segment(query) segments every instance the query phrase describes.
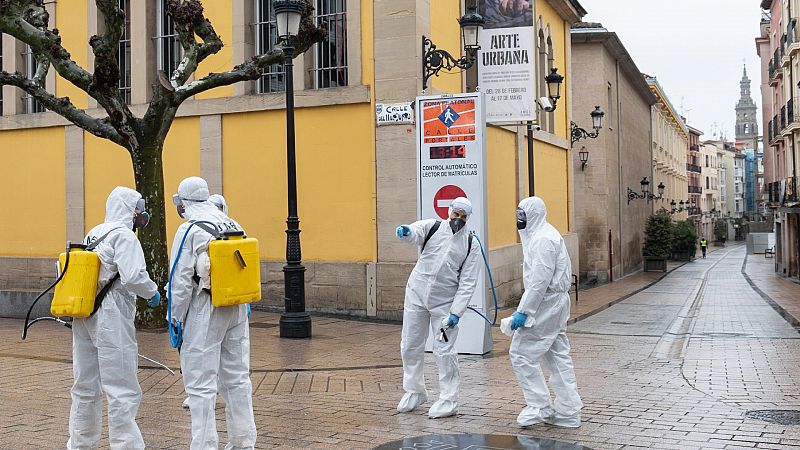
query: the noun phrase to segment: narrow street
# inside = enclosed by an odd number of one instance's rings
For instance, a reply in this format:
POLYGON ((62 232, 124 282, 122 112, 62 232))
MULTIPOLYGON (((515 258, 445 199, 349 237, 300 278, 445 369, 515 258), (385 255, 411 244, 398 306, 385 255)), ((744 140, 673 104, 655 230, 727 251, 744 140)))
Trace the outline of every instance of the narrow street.
MULTIPOLYGON (((598 449, 635 448, 795 448, 800 445, 800 333, 750 285, 744 273, 745 247, 732 246, 680 267, 652 286, 569 327, 580 390, 585 404, 582 427, 574 430, 541 425, 522 430, 514 423, 523 401, 507 356, 509 339, 494 329, 495 349, 486 357, 461 356, 462 387, 459 416, 447 419, 429 420, 424 409, 401 415, 393 410, 401 394, 402 374, 399 355, 400 326, 315 317, 312 341, 291 341, 278 339, 277 314, 254 313, 251 329, 254 406, 259 434, 257 448, 393 448, 401 447, 390 443, 405 437, 465 433, 517 436, 518 442, 534 442, 533 436, 598 449), (783 425, 758 419, 761 410, 795 410, 795 415, 767 413, 766 417, 783 425)), ((20 320, 1 319, 0 328, 0 396, 5 400, 0 412, 1 447, 19 449, 63 448, 66 441, 71 377, 69 333, 62 328, 45 323, 24 342, 19 339, 20 320)), ((138 420, 150 448, 185 448, 189 438, 189 415, 180 407, 184 396, 180 378, 144 362, 139 375, 144 394, 138 420)), ((140 352, 178 369, 177 354, 169 348, 165 334, 140 332, 140 352)), ((217 416, 221 440, 225 443, 224 404, 218 402, 217 416)), ((430 393, 435 394, 433 361, 429 354, 426 373, 430 393)), ((749 264, 764 264, 762 255, 750 255, 749 264)), ((795 286, 795 301, 800 301, 800 286, 795 286)))

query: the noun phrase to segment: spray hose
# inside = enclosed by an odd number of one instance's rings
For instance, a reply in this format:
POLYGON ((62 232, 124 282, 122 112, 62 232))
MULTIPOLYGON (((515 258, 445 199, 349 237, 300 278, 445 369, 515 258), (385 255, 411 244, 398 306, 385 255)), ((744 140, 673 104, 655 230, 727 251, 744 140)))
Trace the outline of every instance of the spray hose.
MULTIPOLYGON (((62 279, 66 273, 69 263, 71 243, 68 240, 67 244, 64 267, 55 281, 35 298, 28 310, 26 315, 25 322, 22 334, 22 340, 26 339, 29 327, 40 320, 39 318, 31 322, 30 318, 32 311, 36 304, 43 296, 57 285, 62 279)), ((50 321, 50 318, 45 319, 50 321)), ((51 319, 55 320, 57 319, 53 318, 51 319)))
POLYGON ((490 321, 488 317, 475 308, 467 307, 481 317, 488 323, 491 325, 495 325, 498 315, 498 310, 499 310, 497 298, 493 281, 492 273, 481 241, 477 234, 473 233, 478 242, 482 257, 488 274, 494 302, 494 311, 495 311, 493 319, 490 321))
POLYGON ((175 260, 172 264, 169 277, 167 290, 168 326, 170 341, 173 348, 180 349, 182 342, 182 322, 178 321, 177 320, 174 328, 172 324, 172 310, 171 306, 172 300, 172 293, 171 289, 173 277, 178 263, 182 254, 183 246, 188 236, 190 230, 196 225, 203 223, 215 226, 212 222, 204 221, 191 221, 189 226, 183 236, 175 260))

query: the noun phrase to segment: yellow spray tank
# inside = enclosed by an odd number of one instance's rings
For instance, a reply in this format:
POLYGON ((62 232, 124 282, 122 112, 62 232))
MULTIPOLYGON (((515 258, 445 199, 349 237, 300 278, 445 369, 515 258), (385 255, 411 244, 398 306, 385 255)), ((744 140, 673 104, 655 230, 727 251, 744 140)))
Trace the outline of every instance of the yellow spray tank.
POLYGON ((87 250, 87 246, 79 244, 69 244, 69 254, 61 253, 59 257, 59 268, 67 268, 67 255, 69 259, 68 268, 56 285, 51 307, 51 313, 57 317, 88 318, 94 311, 100 267, 100 260, 98 255, 91 250, 87 250))
POLYGON ((261 299, 261 284, 259 251, 257 239, 245 237, 243 231, 229 231, 218 235, 216 239, 209 243, 208 252, 210 263, 210 272, 212 304, 216 307, 223 307, 254 302, 261 299))

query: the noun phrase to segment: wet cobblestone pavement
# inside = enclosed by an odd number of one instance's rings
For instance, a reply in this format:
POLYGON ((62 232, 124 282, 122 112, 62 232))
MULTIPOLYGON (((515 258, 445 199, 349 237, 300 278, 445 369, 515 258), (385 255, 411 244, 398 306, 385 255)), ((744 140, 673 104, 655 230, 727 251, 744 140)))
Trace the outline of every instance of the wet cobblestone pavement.
MULTIPOLYGON (((800 410, 800 333, 745 279, 745 249, 740 246, 714 251, 706 259, 682 265, 653 286, 570 326, 569 331, 580 390, 584 400, 583 425, 578 429, 563 429, 542 425, 520 430, 514 419, 524 404, 507 356, 509 339, 494 329, 495 348, 488 356, 461 356, 462 385, 459 416, 435 420, 427 419, 427 406, 410 414, 397 414, 394 409, 401 394, 402 374, 399 352, 400 326, 314 317, 314 338, 309 341, 279 340, 276 314, 254 313, 251 334, 254 407, 259 434, 257 448, 372 448, 408 437, 449 434, 492 434, 515 436, 531 448, 560 448, 542 446, 533 438, 539 437, 596 449, 637 448, 799 448, 800 425, 782 425, 758 419, 757 410, 800 410)), ((65 448, 72 374, 69 331, 53 323, 40 324, 23 343, 20 339, 21 321, 0 318, 0 449, 46 449, 65 448)), ((181 378, 145 365, 138 372, 144 393, 138 421, 149 448, 186 449, 189 441, 189 415, 180 407, 184 397, 181 378)), ((165 333, 139 332, 140 352, 178 368, 177 354, 170 349, 165 333)), ((800 302, 800 286, 780 283, 784 308, 800 302)), ((751 280, 767 293, 772 279, 762 271, 751 280)), ((430 391, 435 393, 432 358, 428 355, 426 374, 430 391)), ((225 443, 224 420, 219 420, 220 440, 225 443)), ((223 406, 220 400, 216 417, 224 419, 223 406)), ((591 290, 581 292, 582 299, 591 295, 591 290)))

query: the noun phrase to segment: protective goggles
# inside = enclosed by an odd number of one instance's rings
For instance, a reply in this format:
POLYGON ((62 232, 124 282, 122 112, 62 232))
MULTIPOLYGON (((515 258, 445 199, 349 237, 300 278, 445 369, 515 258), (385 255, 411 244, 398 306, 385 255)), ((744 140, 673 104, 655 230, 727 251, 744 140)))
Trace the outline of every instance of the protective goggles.
POLYGON ((144 212, 146 210, 146 206, 145 199, 143 198, 138 200, 136 205, 134 209, 140 212, 144 212))
POLYGON ((187 202, 191 202, 200 203, 205 201, 207 200, 197 200, 181 198, 178 194, 174 194, 172 197, 172 203, 176 206, 181 206, 183 201, 187 202))

